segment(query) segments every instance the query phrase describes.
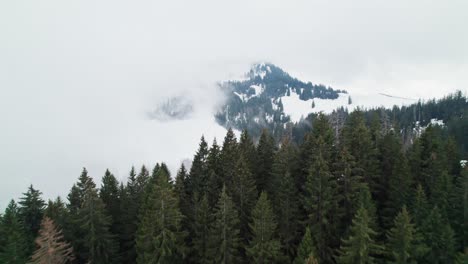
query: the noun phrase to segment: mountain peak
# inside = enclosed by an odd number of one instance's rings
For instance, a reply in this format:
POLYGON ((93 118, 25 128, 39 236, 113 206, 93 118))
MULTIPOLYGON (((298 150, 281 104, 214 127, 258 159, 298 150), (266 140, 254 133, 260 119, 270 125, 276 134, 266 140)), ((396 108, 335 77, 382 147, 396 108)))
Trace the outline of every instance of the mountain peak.
POLYGON ((257 77, 263 80, 267 75, 274 74, 286 74, 282 69, 275 65, 271 63, 265 62, 258 62, 260 63, 255 63, 251 65, 250 71, 246 74, 248 78, 253 79, 257 78, 257 77))
MULTIPOLYGON (((246 79, 228 81, 220 83, 220 87, 226 92, 228 99, 222 110, 216 116, 217 122, 226 127, 232 127, 237 129, 256 128, 266 128, 283 127, 290 122, 296 122, 300 120, 301 116, 307 116, 310 112, 319 111, 320 107, 314 108, 315 104, 322 100, 328 100, 320 104, 328 104, 329 101, 344 97, 346 91, 336 90, 322 84, 314 84, 310 82, 304 82, 292 77, 286 72, 279 67, 271 63, 263 62, 251 64, 251 67, 245 75, 246 79)), ((260 132, 261 129, 254 129, 260 132)))

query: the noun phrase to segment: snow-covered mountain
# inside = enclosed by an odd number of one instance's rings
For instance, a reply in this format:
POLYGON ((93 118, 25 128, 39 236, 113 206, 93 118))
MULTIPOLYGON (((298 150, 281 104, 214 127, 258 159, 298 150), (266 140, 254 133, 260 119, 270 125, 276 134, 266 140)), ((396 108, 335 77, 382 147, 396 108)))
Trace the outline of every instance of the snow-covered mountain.
POLYGON ((252 65, 251 69, 245 74, 245 78, 241 80, 232 80, 219 83, 221 89, 226 93, 227 98, 226 102, 222 108, 216 115, 217 122, 226 127, 232 127, 240 130, 245 129, 252 131, 259 131, 262 129, 255 129, 267 127, 274 131, 278 129, 286 127, 287 123, 300 121, 302 117, 306 117, 309 113, 323 111, 331 111, 339 106, 350 103, 351 101, 346 91, 342 90, 337 90, 322 84, 314 84, 310 82, 305 82, 291 76, 280 68, 270 63, 262 63, 252 65))

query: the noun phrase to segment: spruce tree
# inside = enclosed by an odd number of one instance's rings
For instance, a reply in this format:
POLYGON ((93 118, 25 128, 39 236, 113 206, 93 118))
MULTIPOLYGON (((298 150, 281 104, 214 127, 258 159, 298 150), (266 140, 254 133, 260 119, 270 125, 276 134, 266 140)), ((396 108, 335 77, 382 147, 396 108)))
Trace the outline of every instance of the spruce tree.
POLYGON ((347 148, 355 159, 357 167, 362 169, 363 175, 363 179, 368 185, 371 192, 376 197, 377 193, 380 189, 377 180, 380 176, 380 166, 378 158, 378 151, 376 143, 373 141, 371 132, 366 125, 363 112, 358 109, 351 113, 343 132, 344 143, 347 148))
POLYGON ((272 166, 274 158, 275 148, 275 143, 273 138, 266 129, 262 131, 257 148, 257 155, 255 176, 255 180, 257 187, 258 192, 267 191, 271 196, 273 186, 271 186, 270 181, 272 166))
POLYGON ((209 153, 207 159, 207 168, 208 174, 207 191, 208 201, 211 209, 215 206, 218 198, 223 186, 224 181, 221 164, 221 152, 220 148, 217 143, 215 138, 209 150, 209 153))
POLYGON ((103 202, 98 195, 97 190, 92 187, 95 184, 89 184, 85 191, 83 199, 83 203, 78 213, 77 225, 78 225, 84 237, 79 237, 82 247, 82 251, 80 252, 81 258, 93 263, 112 263, 116 262, 118 246, 116 243, 115 238, 111 233, 111 218, 107 213, 103 202))
POLYGON ((371 227, 371 219, 368 214, 367 210, 362 206, 357 212, 352 222, 350 229, 350 234, 348 238, 342 240, 342 245, 339 251, 339 255, 337 258, 337 263, 348 264, 355 264, 376 263, 376 256, 382 252, 382 247, 377 244, 375 239, 376 239, 377 234, 371 227))
POLYGON ((24 227, 20 221, 19 211, 15 202, 12 200, 7 207, 3 216, 1 226, 3 227, 2 234, 3 245, 0 249, 0 263, 11 264, 22 264, 26 263, 30 253, 29 252, 30 250, 29 241, 26 235, 24 227))
POLYGON ((278 231, 281 242, 281 244, 286 256, 292 258, 295 254, 295 247, 297 242, 298 230, 300 225, 298 219, 299 203, 299 199, 297 199, 297 192, 291 173, 287 172, 281 179, 279 186, 279 193, 277 194, 276 210, 276 214, 278 221, 278 231))
POLYGON ((413 216, 414 216, 414 220, 415 224, 419 227, 422 227, 424 222, 429 214, 429 205, 424 191, 422 186, 419 184, 416 189, 416 192, 412 200, 413 200, 411 207, 411 211, 413 216))
POLYGON ((150 177, 148 169, 143 165, 140 170, 140 171, 136 177, 135 191, 137 195, 138 204, 139 203, 144 204, 147 194, 148 188, 150 189, 149 185, 150 177))
POLYGON ((276 236, 276 231, 277 225, 274 218, 274 214, 267 196, 266 192, 262 192, 252 212, 253 223, 250 226, 253 236, 247 249, 247 254, 253 263, 275 263, 279 259, 280 249, 280 243, 276 236))
POLYGON ((137 263, 142 263, 146 264, 155 263, 172 263, 182 261, 185 251, 183 243, 184 239, 184 234, 181 229, 181 225, 182 215, 178 207, 178 201, 169 177, 166 171, 161 169, 157 177, 157 181, 149 192, 147 200, 140 215, 140 221, 136 237, 137 263))
POLYGON ((209 153, 208 146, 203 136, 202 137, 199 146, 198 150, 195 155, 190 170, 187 180, 188 190, 189 196, 194 197, 195 193, 199 197, 203 196, 206 191, 206 185, 208 180, 207 161, 208 155, 209 153))
POLYGON ((105 206, 106 212, 110 215, 112 224, 110 229, 113 234, 119 234, 121 230, 121 224, 120 197, 119 182, 111 172, 107 169, 104 176, 102 179, 102 184, 99 193, 99 195, 105 206))
POLYGON ((137 191, 136 173, 134 167, 132 167, 125 187, 121 186, 120 191, 120 195, 121 200, 120 207, 121 214, 120 219, 121 219, 122 229, 120 235, 120 252, 122 260, 122 263, 127 264, 135 263, 136 259, 135 242, 135 234, 137 227, 136 228, 137 221, 137 217, 140 205, 139 199, 140 195, 137 191))
POLYGON ((439 264, 446 263, 453 263, 455 255, 455 244, 454 233, 447 219, 444 219, 441 213, 439 208, 435 206, 424 221, 421 227, 421 232, 423 236, 424 242, 428 248, 428 252, 425 256, 424 261, 426 263, 435 263, 439 264))
POLYGON ((247 130, 243 130, 240 137, 239 142, 239 148, 240 156, 241 154, 244 158, 247 164, 249 169, 252 173, 255 172, 257 163, 256 160, 257 157, 256 152, 256 148, 247 130))
POLYGON ((221 186, 226 185, 227 190, 231 191, 233 186, 233 180, 235 171, 233 170, 234 169, 239 158, 239 154, 237 140, 232 129, 229 129, 225 137, 220 155, 220 162, 221 186))
POLYGON ((453 190, 450 194, 450 206, 448 211, 449 215, 449 219, 455 232, 458 244, 457 249, 462 250, 468 249, 468 167, 465 167, 462 172, 460 176, 456 178, 453 190))
POLYGON ((232 200, 226 191, 226 187, 223 187, 222 191, 214 212, 214 222, 211 230, 210 249, 210 257, 213 263, 223 263, 227 264, 232 263, 238 263, 240 259, 239 247, 240 241, 239 217, 232 200))
POLYGON ((257 191, 254 180, 246 162, 243 156, 241 155, 235 169, 234 167, 235 173, 233 180, 232 199, 234 203, 239 214, 240 226, 240 235, 242 239, 241 243, 244 245, 250 237, 250 233, 248 225, 250 221, 250 213, 255 203, 257 196, 257 191))
POLYGON ((392 132, 383 137, 381 147, 382 159, 381 157, 382 175, 379 180, 379 196, 375 198, 381 211, 380 215, 384 227, 388 228, 391 224, 394 218, 403 205, 409 204, 410 200, 412 182, 406 157, 403 152, 402 146, 398 137, 392 132))
POLYGON ((334 166, 334 172, 337 183, 337 198, 341 209, 335 213, 341 217, 339 234, 342 236, 346 233, 353 217, 359 207, 358 201, 359 197, 359 192, 363 185, 362 178, 362 170, 356 167, 356 163, 353 157, 344 145, 339 151, 334 166))
POLYGON ((23 225, 29 241, 28 245, 29 251, 27 252, 31 254, 34 249, 34 240, 38 233, 43 215, 45 207, 45 202, 41 197, 42 193, 34 188, 31 184, 27 192, 23 193, 23 197, 21 197, 19 203, 18 214, 23 225))
POLYGON ((61 230, 57 228, 52 220, 48 217, 44 217, 41 224, 41 228, 39 232, 39 236, 35 240, 37 248, 32 256, 32 260, 28 263, 33 264, 49 264, 47 263, 62 264, 70 263, 74 259, 73 255, 73 251, 69 243, 65 242, 62 234, 61 230))
POLYGON ((296 264, 305 264, 310 257, 314 257, 315 255, 316 248, 315 247, 312 239, 312 235, 309 227, 306 227, 306 229, 304 235, 300 244, 297 250, 297 254, 295 258, 293 263, 296 264))
POLYGON ((68 212, 64 203, 60 197, 58 197, 53 201, 49 200, 46 208, 44 212, 44 216, 46 216, 50 218, 55 224, 58 228, 62 229, 67 226, 66 225, 68 216, 68 212))
POLYGON ((387 233, 387 241, 386 249, 388 258, 390 263, 407 264, 412 263, 416 263, 419 258, 425 254, 427 248, 422 243, 421 239, 415 227, 405 206, 404 206, 399 214, 395 217, 393 226, 387 233))
POLYGON ((335 216, 338 206, 336 198, 336 187, 327 163, 328 162, 324 159, 325 145, 323 140, 320 136, 317 140, 317 147, 316 152, 312 158, 313 162, 306 182, 306 191, 304 199, 304 207, 308 215, 308 220, 317 249, 317 256, 321 262, 331 262, 333 253, 332 250, 333 244, 333 240, 337 224, 337 219, 335 216))
POLYGON ((192 242, 193 246, 192 248, 194 253, 192 262, 197 263, 211 263, 210 256, 210 227, 213 221, 213 216, 210 210, 208 200, 205 194, 195 205, 195 210, 193 226, 193 233, 192 242))

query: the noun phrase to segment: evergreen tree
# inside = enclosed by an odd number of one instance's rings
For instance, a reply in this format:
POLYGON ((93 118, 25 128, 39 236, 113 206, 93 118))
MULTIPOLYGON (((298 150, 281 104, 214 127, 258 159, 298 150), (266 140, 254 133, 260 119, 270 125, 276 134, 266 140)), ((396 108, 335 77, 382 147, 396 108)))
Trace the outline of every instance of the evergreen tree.
POLYGON ((254 263, 274 263, 278 260, 280 252, 280 245, 279 241, 276 237, 276 231, 277 225, 274 219, 274 214, 269 201, 265 192, 262 192, 252 212, 253 223, 250 226, 253 236, 252 240, 251 240, 247 249, 247 254, 254 263))
POLYGON ((413 199, 412 208, 412 214, 414 217, 415 222, 417 226, 421 227, 422 225, 429 213, 429 205, 424 191, 422 186, 419 184, 416 189, 416 192, 413 199))
POLYGON ((152 188, 147 186, 149 186, 149 184, 150 178, 148 169, 143 165, 140 170, 136 178, 135 191, 137 195, 137 199, 139 203, 144 204, 147 196, 147 190, 152 188))
POLYGON ((352 218, 355 214, 360 205, 358 205, 359 191, 363 187, 362 178, 362 170, 356 167, 356 163, 353 156, 349 152, 344 145, 338 153, 336 161, 334 165, 334 172, 337 183, 337 199, 339 200, 340 210, 334 213, 341 215, 340 234, 342 237, 346 232, 351 223, 352 218))
POLYGON ((99 195, 105 206, 106 212, 110 215, 111 219, 111 226, 110 231, 114 234, 119 234, 121 230, 121 224, 120 217, 121 219, 120 202, 120 196, 119 183, 113 174, 111 174, 109 170, 106 170, 104 177, 102 179, 102 184, 100 190, 99 195))
POLYGON ((178 207, 178 201, 172 185, 169 176, 165 170, 160 170, 156 184, 153 185, 143 210, 140 216, 140 222, 136 237, 137 263, 169 263, 180 262, 185 252, 183 244, 184 238, 184 234, 181 230, 181 225, 182 215, 178 207))
POLYGON ((66 225, 66 221, 68 217, 68 212, 64 203, 60 197, 58 197, 53 201, 49 200, 46 208, 44 212, 44 216, 49 217, 55 223, 58 228, 63 229, 66 225))
POLYGON ((461 250, 468 249, 468 167, 465 167, 461 173, 461 176, 456 178, 455 185, 453 190, 450 194, 450 199, 449 216, 457 239, 458 245, 457 249, 461 250))
POLYGON ((73 251, 69 243, 65 242, 62 234, 61 230, 57 229, 53 221, 49 217, 44 217, 41 224, 41 229, 40 229, 38 238, 36 240, 37 248, 33 254, 32 259, 29 263, 34 264, 49 264, 47 263, 62 264, 70 263, 73 259, 73 251))
POLYGON ((240 156, 241 154, 244 158, 247 164, 249 169, 252 173, 255 172, 257 163, 256 160, 257 156, 256 155, 256 148, 247 130, 243 130, 240 137, 239 142, 239 148, 240 156))
POLYGON ((226 191, 226 187, 223 188, 214 213, 214 222, 211 231, 211 235, 210 256, 213 263, 223 263, 227 264, 232 263, 238 263, 239 259, 239 249, 240 239, 239 232, 240 234, 239 225, 240 223, 238 214, 236 210, 233 202, 226 191))
POLYGON ((3 227, 2 234, 3 245, 0 249, 0 263, 11 264, 25 264, 29 255, 29 241, 25 233, 24 227, 20 221, 19 211, 15 202, 12 200, 7 207, 3 216, 1 226, 3 227))
POLYGON ((354 264, 375 263, 376 256, 382 252, 382 248, 376 242, 375 238, 378 234, 370 227, 371 219, 368 214, 367 210, 362 206, 357 212, 352 222, 350 230, 350 234, 348 238, 342 241, 342 245, 340 249, 338 258, 336 262, 345 264, 347 263, 354 264))
POLYGON ((198 263, 211 263, 210 256, 209 248, 210 238, 210 227, 213 221, 213 217, 210 211, 207 197, 206 195, 195 203, 195 215, 193 225, 193 236, 192 240, 193 246, 193 252, 195 252, 193 262, 198 263))
POLYGON ((197 153, 195 154, 187 181, 188 187, 188 192, 191 197, 194 197, 195 193, 199 197, 203 196, 206 191, 206 185, 208 180, 207 161, 208 155, 209 153, 208 146, 203 136, 202 135, 197 153))
POLYGON ((301 242, 298 248, 296 258, 295 256, 294 264, 305 264, 310 257, 314 257, 315 256, 315 252, 316 250, 314 244, 313 245, 312 235, 309 227, 307 227, 301 242))
POLYGON ((358 109, 350 114, 348 121, 343 132, 344 143, 350 153, 355 159, 357 167, 362 169, 364 182, 366 182, 374 196, 377 196, 377 192, 381 189, 378 185, 377 180, 380 175, 380 166, 378 158, 378 151, 376 143, 373 142, 371 132, 367 126, 366 127, 364 116, 362 111, 358 109))
POLYGON ((233 180, 235 172, 234 169, 238 160, 239 156, 238 146, 236 138, 232 129, 229 129, 224 139, 222 150, 220 154, 220 165, 221 183, 220 181, 221 186, 226 185, 226 188, 230 191, 232 190, 233 180))
POLYGON ((121 186, 120 189, 120 196, 119 194, 121 200, 120 205, 121 218, 122 229, 120 233, 120 252, 123 264, 131 264, 135 263, 136 259, 135 242, 135 234, 137 227, 136 228, 137 221, 137 217, 140 205, 139 199, 140 195, 137 191, 136 173, 134 167, 132 167, 125 187, 121 186))
POLYGON ((382 169, 382 176, 379 180, 379 196, 375 199, 381 203, 379 203, 382 220, 384 227, 388 228, 391 224, 393 219, 396 215, 403 205, 409 204, 410 201, 412 182, 406 157, 405 158, 400 140, 393 132, 391 132, 383 137, 381 147, 382 159, 381 163, 382 169))
POLYGON ((208 180, 207 187, 207 191, 208 201, 211 209, 216 205, 219 194, 222 189, 224 181, 221 164, 221 151, 215 139, 211 147, 210 148, 209 153, 207 159, 208 180))
POLYGON ((250 213, 254 205, 255 201, 257 197, 257 191, 254 180, 251 174, 243 156, 241 156, 236 166, 235 170, 235 174, 233 179, 233 183, 232 198, 237 210, 239 214, 240 226, 240 235, 242 239, 241 243, 245 245, 250 237, 250 231, 248 225, 250 221, 250 213))
MULTIPOLYGON (((103 202, 98 195, 97 191, 94 187, 90 187, 84 190, 83 204, 78 213, 79 217, 77 223, 84 237, 79 237, 83 250, 78 253, 82 256, 80 258, 92 263, 114 263, 116 260, 118 248, 113 236, 110 231, 111 223, 111 217, 106 213, 105 206, 103 202)), ((90 184, 87 186, 94 186, 94 184, 90 184)))
POLYGON ((43 215, 45 206, 45 202, 41 197, 42 193, 34 188, 31 184, 27 192, 23 193, 23 197, 20 198, 19 205, 18 214, 23 225, 29 241, 28 246, 29 249, 28 254, 34 250, 34 240, 38 233, 43 215))
POLYGON ((257 160, 255 176, 255 181, 257 186, 257 190, 260 192, 266 190, 271 196, 273 186, 271 186, 270 181, 272 166, 274 158, 275 148, 275 143, 273 138, 265 128, 262 133, 260 137, 257 149, 257 160))
POLYGON ((295 247, 298 242, 299 226, 299 209, 300 199, 298 199, 298 191, 296 187, 294 179, 292 175, 297 169, 297 165, 298 151, 287 139, 282 142, 281 147, 275 156, 274 162, 272 166, 272 173, 271 180, 275 187, 273 196, 269 196, 272 202, 278 225, 278 233, 285 256, 291 258, 295 255, 295 247))
POLYGON ((317 247, 317 256, 321 262, 331 262, 333 253, 332 251, 334 234, 338 219, 334 217, 338 207, 336 199, 336 188, 326 160, 323 156, 325 145, 321 137, 317 138, 317 147, 316 152, 312 158, 313 162, 306 183, 306 191, 304 199, 304 206, 308 215, 310 225, 314 240, 317 247))
POLYGON ((424 221, 421 227, 421 232, 423 236, 424 242, 428 247, 428 252, 425 256, 424 261, 426 263, 453 263, 453 261, 455 256, 454 233, 447 220, 443 218, 439 208, 435 206, 424 221))
POLYGON ((390 263, 406 264, 413 263, 417 263, 418 258, 425 255, 426 249, 421 240, 414 225, 411 221, 410 215, 404 206, 399 214, 394 218, 394 226, 388 231, 387 236, 388 243, 387 244, 387 253, 390 263))

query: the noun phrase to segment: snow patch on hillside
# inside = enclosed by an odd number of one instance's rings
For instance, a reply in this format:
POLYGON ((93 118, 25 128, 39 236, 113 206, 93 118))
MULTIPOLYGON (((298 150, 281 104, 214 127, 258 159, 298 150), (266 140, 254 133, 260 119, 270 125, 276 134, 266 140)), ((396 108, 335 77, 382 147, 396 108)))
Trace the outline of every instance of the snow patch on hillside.
POLYGON ((349 112, 353 111, 357 108, 370 108, 383 107, 390 108, 395 105, 400 106, 405 105, 409 105, 416 102, 416 100, 396 97, 390 97, 376 92, 367 94, 339 93, 339 97, 336 99, 324 99, 316 98, 304 101, 299 98, 299 94, 293 91, 290 91, 290 96, 287 95, 280 97, 284 108, 284 113, 290 116, 292 122, 299 122, 303 117, 307 117, 308 114, 322 112, 327 114, 340 107, 344 107, 348 109, 349 112), (349 100, 350 96, 352 104, 348 104, 349 100), (312 103, 313 101, 316 107, 312 108, 312 103))
POLYGON ((257 96, 260 96, 263 92, 265 88, 262 86, 256 85, 252 85, 249 87, 255 90, 255 94, 251 97, 257 96))

